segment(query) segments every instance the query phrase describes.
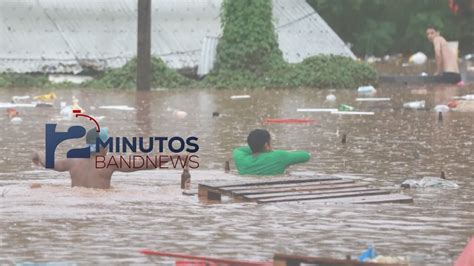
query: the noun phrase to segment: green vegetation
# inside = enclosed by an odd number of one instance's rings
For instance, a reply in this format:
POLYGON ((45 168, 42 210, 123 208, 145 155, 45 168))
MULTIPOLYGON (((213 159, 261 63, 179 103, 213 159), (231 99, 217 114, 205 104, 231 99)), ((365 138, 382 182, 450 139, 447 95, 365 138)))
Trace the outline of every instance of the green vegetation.
MULTIPOLYGON (((201 81, 191 80, 168 68, 161 59, 152 58, 152 87, 181 88, 195 87, 206 88, 253 88, 257 87, 278 88, 293 88, 300 87, 323 88, 329 87, 336 88, 350 88, 371 83, 375 83, 377 78, 375 70, 370 65, 339 56, 317 56, 309 58, 298 64, 290 64, 284 61, 282 54, 278 47, 277 37, 272 20, 272 0, 224 0, 222 8, 222 19, 223 35, 218 44, 216 62, 213 72, 201 81)), ((55 85, 50 83, 45 75, 35 75, 5 74, 0 76, 0 87, 78 87, 132 89, 136 87, 136 76, 137 60, 133 59, 120 68, 107 70, 93 80, 80 85, 65 84, 55 85)), ((378 31, 378 24, 372 23, 370 27, 388 43, 389 38, 383 29, 378 31)), ((370 36, 361 35, 362 40, 370 42, 370 36)))
POLYGON ((369 66, 351 59, 338 56, 317 56, 308 58, 299 64, 289 64, 284 61, 278 46, 277 38, 272 21, 272 0, 243 0, 237 1, 225 0, 223 4, 222 18, 223 24, 223 34, 218 45, 216 63, 214 70, 204 81, 210 86, 223 87, 335 87, 353 87, 364 84, 376 82, 376 72, 369 66))
MULTIPOLYGON (((137 60, 135 57, 120 68, 108 70, 97 78, 84 84, 83 87, 102 88, 136 89, 136 78, 137 60)), ((152 62, 151 66, 152 70, 152 87, 157 88, 157 87, 176 88, 184 87, 192 85, 193 81, 179 74, 174 70, 168 68, 162 60, 158 58, 152 58, 152 62)))
POLYGON ((473 52, 474 34, 474 12, 469 10, 470 0, 458 0, 459 8, 457 16, 450 11, 447 0, 400 0, 394 1, 378 0, 306 0, 326 21, 345 42, 349 42, 354 45, 352 50, 357 54, 362 56, 367 55, 381 56, 385 54, 403 53, 408 54, 419 51, 429 54, 433 53, 432 45, 427 40, 425 34, 426 26, 431 25, 438 27, 442 35, 449 40, 459 40, 461 52, 473 52))
POLYGON ((39 74, 35 75, 31 74, 7 73, 0 73, 0 87, 14 87, 19 88, 34 87, 41 88, 46 86, 50 83, 46 74, 39 74))

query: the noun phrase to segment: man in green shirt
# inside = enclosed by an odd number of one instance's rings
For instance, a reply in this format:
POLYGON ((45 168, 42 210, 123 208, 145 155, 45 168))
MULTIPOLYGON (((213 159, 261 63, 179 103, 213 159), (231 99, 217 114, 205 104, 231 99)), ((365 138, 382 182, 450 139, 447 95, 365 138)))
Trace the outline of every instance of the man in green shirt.
POLYGON ((248 147, 240 147, 233 150, 232 154, 239 174, 244 175, 274 175, 283 174, 287 167, 293 164, 307 162, 310 158, 310 153, 303 151, 296 151, 272 150, 270 143, 270 135, 267 130, 257 129, 251 132, 247 138, 248 147))

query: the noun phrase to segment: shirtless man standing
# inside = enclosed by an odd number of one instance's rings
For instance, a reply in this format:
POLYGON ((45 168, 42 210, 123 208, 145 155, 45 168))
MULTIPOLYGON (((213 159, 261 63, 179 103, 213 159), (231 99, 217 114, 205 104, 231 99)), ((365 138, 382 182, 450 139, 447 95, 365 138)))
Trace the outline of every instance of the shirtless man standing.
POLYGON ((458 61, 455 52, 449 46, 446 40, 442 37, 437 29, 433 26, 429 26, 426 30, 426 35, 429 41, 433 43, 435 55, 437 69, 435 75, 439 76, 439 81, 443 83, 447 83, 456 84, 461 81, 461 77, 459 73, 458 61))

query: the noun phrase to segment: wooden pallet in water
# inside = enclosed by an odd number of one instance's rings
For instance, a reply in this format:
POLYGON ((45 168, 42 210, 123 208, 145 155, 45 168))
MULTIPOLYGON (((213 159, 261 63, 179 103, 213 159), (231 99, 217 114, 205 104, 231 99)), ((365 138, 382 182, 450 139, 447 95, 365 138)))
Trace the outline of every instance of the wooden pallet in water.
POLYGON ((305 201, 310 200, 325 203, 352 203, 356 204, 383 203, 409 203, 414 202, 412 198, 406 195, 398 194, 392 194, 390 190, 369 187, 369 183, 359 182, 352 180, 330 177, 322 178, 303 178, 239 184, 223 184, 219 185, 199 184, 198 193, 199 198, 203 201, 210 202, 221 202, 223 196, 230 198, 233 202, 246 202, 267 203, 301 201, 305 201))

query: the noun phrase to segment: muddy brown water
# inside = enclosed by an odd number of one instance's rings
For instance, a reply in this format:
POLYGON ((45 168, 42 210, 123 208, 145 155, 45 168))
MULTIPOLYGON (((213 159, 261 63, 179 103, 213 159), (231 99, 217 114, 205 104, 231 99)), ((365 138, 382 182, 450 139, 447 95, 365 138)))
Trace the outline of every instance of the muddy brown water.
MULTIPOLYGON (((375 103, 355 102, 358 95, 355 89, 339 90, 161 90, 142 94, 131 91, 57 90, 56 108, 18 108, 23 121, 20 125, 10 123, 3 108, 0 114, 0 264, 20 262, 56 262, 78 264, 104 263, 145 264, 155 262, 137 252, 144 248, 172 252, 231 258, 269 260, 275 252, 344 258, 347 253, 356 256, 371 243, 380 255, 408 257, 413 265, 448 265, 453 261, 474 233, 473 114, 466 112, 450 112, 445 114, 442 124, 437 122, 438 115, 434 111, 401 109, 403 102, 414 100, 426 100, 428 109, 447 101, 451 96, 474 93, 474 85, 459 88, 439 85, 423 87, 380 87, 375 97, 390 97, 392 101, 375 103), (115 136, 183 136, 194 135, 199 137, 201 169, 191 171, 193 186, 200 182, 262 180, 256 177, 240 177, 235 174, 235 166, 231 163, 232 174, 224 174, 224 162, 229 159, 232 148, 244 144, 247 133, 254 128, 265 128, 271 131, 274 148, 309 150, 312 155, 311 162, 290 167, 291 175, 325 174, 365 180, 376 186, 396 189, 404 179, 439 175, 441 171, 459 184, 460 189, 426 189, 403 191, 414 197, 414 204, 353 205, 320 205, 310 201, 304 202, 257 205, 249 203, 214 205, 202 205, 196 198, 180 195, 180 171, 168 170, 113 174, 113 188, 109 191, 70 187, 69 174, 50 171, 36 167, 30 161, 31 149, 43 150, 45 122, 58 122, 60 130, 74 124, 92 126, 87 120, 59 121, 59 101, 71 101, 72 96, 77 97, 87 114, 106 117, 100 122, 115 136), (343 102, 363 111, 375 111, 374 116, 340 116, 323 113, 300 113, 297 108, 333 107, 343 102), (318 120, 318 125, 262 125, 263 118, 312 118, 318 120), (125 105, 136 107, 136 111, 101 110, 99 105, 125 105), (173 108, 189 113, 185 119, 177 119, 172 112, 173 108), (251 99, 231 100, 230 95, 249 94, 251 99), (326 95, 332 93, 338 97, 335 103, 324 102, 326 95), (347 144, 342 146, 340 138, 343 133, 347 133, 347 144), (42 188, 30 189, 32 183, 42 183, 42 188), (220 117, 211 117, 214 111, 219 111, 220 117)), ((13 95, 35 95, 48 92, 37 90, 4 89, 0 91, 0 102, 8 102, 13 95)), ((65 145, 60 144, 56 157, 64 157, 66 149, 78 142, 65 145)))

